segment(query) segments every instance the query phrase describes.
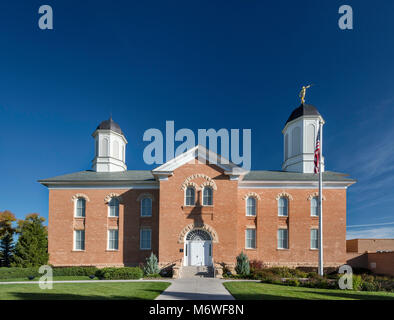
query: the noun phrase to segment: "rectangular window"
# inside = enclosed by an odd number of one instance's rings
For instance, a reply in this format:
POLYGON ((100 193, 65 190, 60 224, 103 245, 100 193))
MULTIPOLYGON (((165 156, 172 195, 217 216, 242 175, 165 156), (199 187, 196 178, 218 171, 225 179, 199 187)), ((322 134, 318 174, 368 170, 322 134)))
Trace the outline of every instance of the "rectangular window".
POLYGON ((254 229, 246 229, 246 234, 245 238, 246 238, 245 248, 250 249, 255 249, 256 247, 256 230, 254 229))
POLYGON ((288 199, 284 197, 280 197, 278 201, 278 215, 281 216, 288 216, 288 199))
POLYGON ((313 197, 311 200, 311 216, 317 217, 319 215, 318 210, 318 197, 313 197))
POLYGON ((147 250, 147 249, 151 249, 151 229, 147 228, 144 228, 140 230, 140 249, 147 250))
POLYGON ((85 199, 81 198, 78 198, 76 202, 76 209, 75 216, 78 217, 85 217, 85 211, 86 203, 85 199))
POLYGON ((148 217, 152 216, 152 199, 148 198, 145 198, 141 200, 141 216, 146 217, 148 217))
POLYGON ((112 198, 109 202, 109 216, 112 217, 118 217, 119 215, 119 200, 116 198, 112 198))
POLYGON ((112 230, 108 230, 108 249, 111 250, 118 250, 118 230, 114 229, 110 229, 112 230))
POLYGON ((311 249, 318 249, 318 229, 311 229, 311 249))
POLYGON ((278 249, 288 249, 288 229, 279 229, 278 232, 278 249))
POLYGON ((85 250, 85 231, 83 230, 75 230, 74 233, 74 249, 77 250, 85 250))

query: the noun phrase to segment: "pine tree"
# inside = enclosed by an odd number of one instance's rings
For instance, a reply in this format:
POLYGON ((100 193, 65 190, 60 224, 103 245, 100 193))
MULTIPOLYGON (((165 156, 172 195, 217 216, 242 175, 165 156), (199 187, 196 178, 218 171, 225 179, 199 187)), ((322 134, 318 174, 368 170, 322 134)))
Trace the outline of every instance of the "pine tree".
POLYGON ((0 248, 1 266, 4 267, 10 267, 11 262, 13 255, 14 244, 13 241, 13 236, 12 232, 8 232, 1 238, 0 243, 0 248))
POLYGON ((13 226, 13 222, 16 221, 15 215, 11 212, 7 210, 0 212, 0 266, 5 267, 9 267, 13 252, 13 236, 15 232, 15 228, 13 226))
POLYGON ((160 270, 158 266, 158 260, 156 256, 152 252, 149 258, 146 259, 146 264, 144 267, 144 271, 145 275, 150 275, 157 274, 161 271, 160 270))
POLYGON ((49 254, 48 253, 48 247, 47 230, 43 223, 45 219, 37 214, 30 214, 26 216, 25 220, 19 220, 18 223, 19 226, 17 230, 19 237, 15 249, 14 260, 12 264, 13 266, 22 267, 32 267, 44 265, 48 263, 49 254))
POLYGON ((237 263, 235 269, 238 275, 246 276, 250 274, 250 266, 249 261, 247 255, 243 253, 243 250, 237 257, 237 263))

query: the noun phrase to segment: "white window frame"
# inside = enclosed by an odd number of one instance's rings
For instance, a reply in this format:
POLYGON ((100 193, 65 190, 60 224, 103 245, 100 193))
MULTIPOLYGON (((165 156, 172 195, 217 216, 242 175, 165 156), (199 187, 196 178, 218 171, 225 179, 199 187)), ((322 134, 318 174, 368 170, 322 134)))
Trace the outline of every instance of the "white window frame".
POLYGON ((187 206, 195 206, 196 202, 196 189, 194 187, 190 186, 186 187, 184 194, 184 205, 187 206), (194 190, 194 200, 192 204, 187 204, 187 191, 189 188, 194 190))
POLYGON ((76 251, 85 251, 86 246, 85 241, 85 230, 74 230, 74 241, 73 250, 76 251), (83 240, 80 240, 81 243, 83 243, 83 249, 77 248, 77 233, 78 233, 81 232, 83 233, 83 240))
POLYGON ((148 197, 145 197, 140 200, 140 216, 143 217, 152 217, 152 209, 153 203, 152 198, 148 197), (148 215, 142 214, 144 213, 143 208, 143 201, 148 199, 150 202, 150 214, 148 215))
MULTIPOLYGON (((246 216, 253 217, 255 217, 257 213, 257 199, 254 197, 251 196, 246 199, 246 216), (254 214, 249 214, 248 211, 248 201, 250 200, 254 200, 254 214)), ((253 209, 253 206, 250 207, 253 209)))
POLYGON ((202 194, 203 202, 202 200, 202 205, 205 206, 213 206, 213 188, 210 186, 204 186, 202 194), (211 204, 205 204, 205 189, 210 189, 211 191, 211 204))
POLYGON ((113 197, 113 199, 112 197, 108 203, 108 217, 119 217, 119 212, 120 202, 118 198, 117 197, 113 197), (115 208, 115 215, 111 215, 111 202, 112 200, 116 200, 117 202, 117 206, 115 206, 116 210, 115 208))
POLYGON ((278 216, 283 217, 288 217, 289 213, 289 199, 287 197, 283 197, 283 196, 278 199, 278 216), (285 206, 282 208, 287 208, 286 209, 286 214, 283 214, 280 209, 281 208, 280 203, 282 198, 283 199, 286 201, 286 206, 285 206))
POLYGON ((318 217, 319 215, 319 211, 318 207, 319 205, 319 201, 317 196, 313 197, 312 196, 310 203, 311 201, 310 207, 311 217, 318 217), (315 215, 312 209, 313 208, 315 207, 312 207, 312 202, 313 204, 314 200, 316 200, 316 213, 315 215))
POLYGON ((247 228, 245 231, 245 249, 256 249, 256 229, 254 228, 247 228), (251 236, 250 240, 254 240, 253 243, 254 241, 254 246, 248 246, 248 231, 255 231, 251 233, 254 234, 254 238, 252 237, 251 236))
POLYGON ((318 241, 319 237, 318 230, 319 229, 314 228, 310 229, 310 249, 314 250, 318 250, 319 240, 318 241), (316 233, 316 237, 317 238, 313 239, 312 234, 314 232, 316 233), (316 247, 313 246, 313 240, 316 242, 316 247))
POLYGON ((119 249, 119 230, 117 229, 108 229, 107 236, 107 250, 112 251, 118 251, 119 249), (112 232, 116 232, 116 244, 116 248, 110 248, 112 247, 110 245, 111 241, 115 240, 115 239, 111 239, 110 235, 111 233, 112 232))
POLYGON ((151 250, 152 244, 152 232, 151 228, 147 228, 145 227, 140 229, 140 250, 151 250), (144 231, 149 231, 149 247, 144 247, 142 246, 143 242, 143 236, 142 236, 144 231))
POLYGON ((288 229, 284 228, 279 228, 277 232, 277 249, 284 250, 290 249, 289 248, 289 238, 288 229), (280 241, 280 234, 282 230, 286 230, 286 246, 283 246, 283 241, 284 240, 280 241))
POLYGON ((87 202, 85 198, 81 197, 77 198, 74 202, 74 217, 77 218, 85 218, 86 216, 86 202, 87 202), (83 200, 84 204, 84 206, 83 215, 81 216, 77 215, 78 211, 78 202, 79 200, 83 200))

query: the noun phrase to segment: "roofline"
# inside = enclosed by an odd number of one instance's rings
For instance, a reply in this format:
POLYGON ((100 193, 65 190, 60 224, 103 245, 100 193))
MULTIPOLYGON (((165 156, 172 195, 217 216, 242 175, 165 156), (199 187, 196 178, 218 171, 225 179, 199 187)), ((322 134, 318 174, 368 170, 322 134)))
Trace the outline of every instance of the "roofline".
POLYGON ((153 179, 148 181, 144 180, 107 180, 103 181, 81 180, 76 181, 64 180, 51 181, 45 180, 38 180, 39 183, 47 187, 54 186, 80 186, 84 185, 93 186, 109 186, 107 185, 122 186, 135 184, 140 185, 154 185, 152 186, 158 185, 158 182, 153 179))
POLYGON ((283 129, 282 130, 282 134, 286 130, 288 126, 299 120, 301 118, 319 118, 324 126, 325 122, 322 116, 320 115, 303 115, 290 121, 286 123, 283 129))

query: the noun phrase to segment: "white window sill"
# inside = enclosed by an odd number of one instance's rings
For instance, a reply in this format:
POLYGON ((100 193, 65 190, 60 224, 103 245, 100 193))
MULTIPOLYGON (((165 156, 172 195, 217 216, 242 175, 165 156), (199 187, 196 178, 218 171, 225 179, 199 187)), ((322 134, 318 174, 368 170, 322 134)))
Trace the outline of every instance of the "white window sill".
POLYGON ((118 249, 106 249, 106 252, 117 252, 120 250, 118 249))
POLYGON ((87 250, 83 249, 85 250, 80 249, 82 250, 78 249, 73 249, 72 252, 84 252, 87 250))
POLYGON ((288 248, 277 248, 277 250, 282 251, 286 251, 290 249, 288 248))
POLYGON ((258 248, 245 248, 245 250, 256 250, 258 248))

